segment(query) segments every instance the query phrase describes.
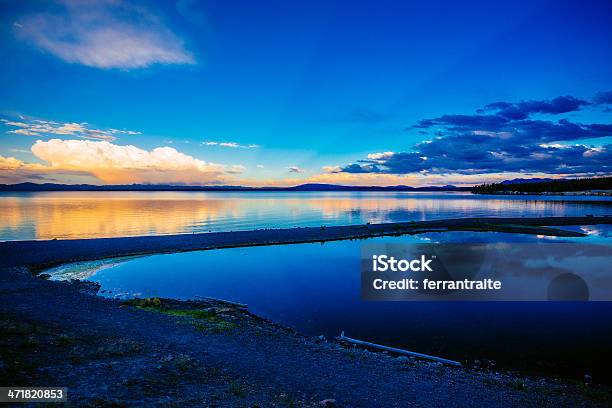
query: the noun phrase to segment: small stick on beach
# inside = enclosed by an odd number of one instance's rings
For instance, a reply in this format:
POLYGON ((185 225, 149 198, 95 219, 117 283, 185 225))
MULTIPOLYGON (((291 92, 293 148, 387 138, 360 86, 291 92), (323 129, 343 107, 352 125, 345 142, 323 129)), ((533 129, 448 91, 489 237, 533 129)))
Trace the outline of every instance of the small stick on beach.
POLYGON ((237 307, 242 308, 248 308, 248 305, 246 304, 239 303, 226 300, 222 299, 214 298, 210 297, 194 296, 195 298, 223 303, 237 307))
POLYGON ((437 362, 444 364, 458 367, 462 367, 462 364, 460 362, 443 358, 420 353, 410 351, 397 348, 390 347, 369 342, 355 339, 348 337, 344 335, 344 331, 342 331, 340 336, 336 339, 350 343, 369 347, 387 351, 399 354, 407 355, 423 359, 431 360, 437 362))

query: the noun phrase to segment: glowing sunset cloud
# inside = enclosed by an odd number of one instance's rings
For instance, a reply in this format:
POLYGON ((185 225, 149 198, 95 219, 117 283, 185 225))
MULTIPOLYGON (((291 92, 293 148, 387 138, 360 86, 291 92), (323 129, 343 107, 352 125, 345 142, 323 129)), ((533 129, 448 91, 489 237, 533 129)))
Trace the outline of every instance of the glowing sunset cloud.
POLYGON ((159 147, 149 151, 130 145, 123 146, 104 141, 69 140, 52 139, 48 141, 37 141, 32 147, 32 153, 38 158, 50 164, 25 163, 14 158, 0 157, 0 163, 3 173, 0 179, 22 178, 26 179, 56 172, 73 172, 90 174, 102 182, 112 184, 149 183, 217 184, 226 179, 226 173, 235 174, 241 171, 241 166, 227 166, 206 162, 182 153, 171 147, 159 147))

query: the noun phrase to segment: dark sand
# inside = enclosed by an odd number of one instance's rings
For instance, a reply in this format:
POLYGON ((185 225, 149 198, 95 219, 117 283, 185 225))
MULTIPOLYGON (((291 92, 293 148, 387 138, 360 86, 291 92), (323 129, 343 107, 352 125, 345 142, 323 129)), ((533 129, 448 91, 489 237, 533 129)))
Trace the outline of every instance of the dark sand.
POLYGON ((42 268, 68 262, 93 260, 112 257, 169 252, 175 252, 249 246, 286 244, 354 239, 393 235, 414 234, 436 231, 490 231, 571 237, 579 237, 585 234, 550 227, 554 226, 612 224, 612 217, 606 216, 591 217, 496 218, 472 218, 414 222, 342 226, 293 228, 287 229, 267 229, 244 231, 133 237, 63 240, 0 242, 0 267, 25 266, 42 268))
POLYGON ((350 347, 329 339, 303 336, 256 317, 243 310, 218 304, 162 300, 162 305, 185 310, 195 309, 214 313, 215 319, 184 317, 126 306, 117 301, 93 295, 80 284, 44 280, 33 276, 23 268, 0 268, 0 383, 4 386, 67 386, 71 406, 113 407, 130 406, 204 407, 320 407, 320 400, 335 399, 338 407, 603 407, 612 396, 608 387, 524 376, 475 368, 454 368, 350 347))

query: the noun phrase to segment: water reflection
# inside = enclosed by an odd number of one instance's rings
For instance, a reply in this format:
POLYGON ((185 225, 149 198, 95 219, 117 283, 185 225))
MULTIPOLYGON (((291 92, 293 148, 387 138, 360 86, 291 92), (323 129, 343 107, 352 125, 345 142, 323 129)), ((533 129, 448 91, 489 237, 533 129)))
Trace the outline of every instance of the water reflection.
POLYGON ((256 228, 353 224, 369 222, 373 223, 478 216, 532 216, 601 215, 610 213, 612 201, 605 198, 563 197, 522 196, 518 197, 478 196, 467 193, 375 193, 353 192, 318 193, 252 193, 150 192, 42 192, 38 193, 0 193, 0 240, 104 237, 184 233, 252 229, 256 228))
MULTIPOLYGON (((597 292, 612 288, 607 260, 610 256, 609 238, 611 226, 597 225, 589 237, 548 239, 530 235, 468 232, 430 233, 419 236, 389 237, 360 241, 343 241, 320 244, 305 244, 217 250, 145 257, 106 265, 93 264, 94 272, 86 273, 87 265, 75 265, 74 272, 100 283, 108 296, 154 296, 184 298, 210 296, 247 303, 251 311, 309 334, 336 336, 343 330, 354 337, 456 359, 495 359, 499 367, 516 368, 538 372, 564 373, 579 378, 586 372, 612 383, 607 363, 612 357, 609 345, 612 340, 612 302, 364 302, 360 295, 360 249, 364 243, 481 242, 511 243, 503 262, 505 276, 517 280, 518 294, 533 299, 529 290, 556 300, 554 280, 567 271, 581 276, 589 287, 591 299, 603 297, 597 292), (558 250, 547 257, 541 249, 558 243, 558 250), (598 244, 586 247, 579 243, 598 244), (607 249, 599 246, 608 243, 607 249)), ((50 272, 58 279, 70 278, 70 265, 50 272)))

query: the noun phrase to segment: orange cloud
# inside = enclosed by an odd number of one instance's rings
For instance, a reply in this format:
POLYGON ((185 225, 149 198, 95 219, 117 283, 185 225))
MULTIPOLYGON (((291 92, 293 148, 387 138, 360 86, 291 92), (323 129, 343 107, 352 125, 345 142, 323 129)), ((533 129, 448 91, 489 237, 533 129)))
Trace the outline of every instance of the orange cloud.
POLYGON ((106 141, 68 140, 52 139, 47 141, 37 141, 31 148, 32 153, 39 159, 50 164, 26 163, 14 158, 0 157, 0 169, 3 170, 1 179, 8 182, 35 181, 59 173, 88 174, 104 183, 113 184, 148 183, 215 184, 229 181, 229 174, 236 174, 242 171, 243 167, 238 165, 230 166, 206 162, 180 152, 170 147, 159 147, 149 151, 130 145, 117 145, 106 141))
POLYGON ((72 178, 79 178, 86 177, 82 181, 92 182, 91 177, 87 178, 90 173, 58 169, 53 169, 40 163, 27 163, 13 157, 5 157, 0 155, 0 183, 16 183, 29 181, 32 182, 62 182, 62 176, 68 176, 72 178))

